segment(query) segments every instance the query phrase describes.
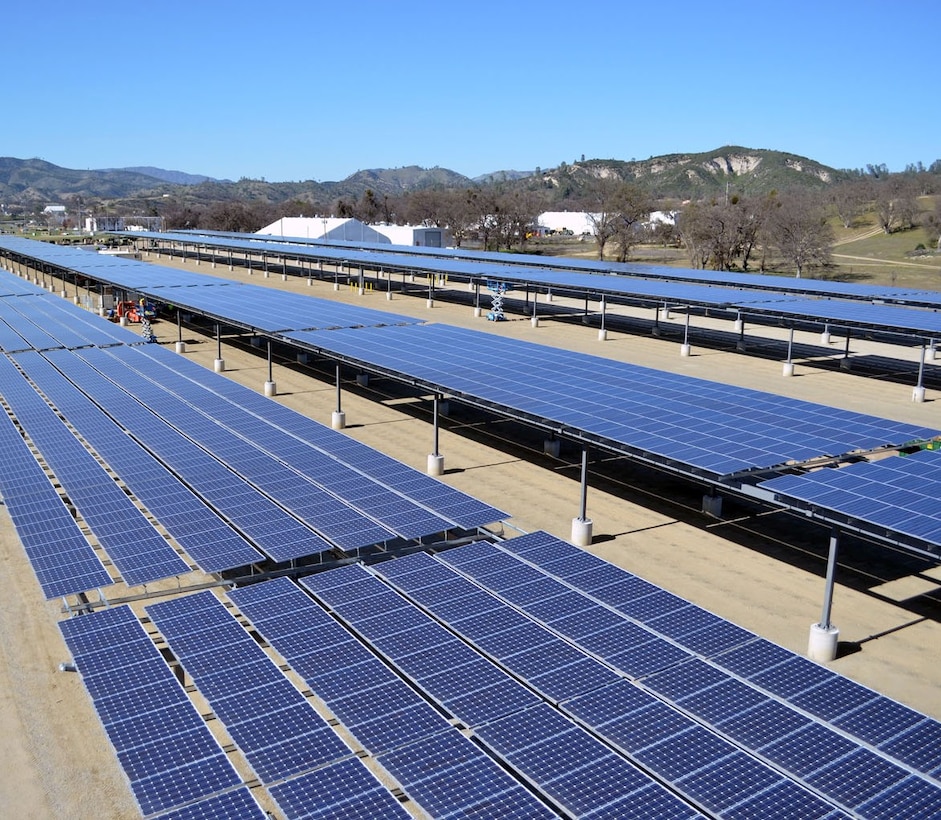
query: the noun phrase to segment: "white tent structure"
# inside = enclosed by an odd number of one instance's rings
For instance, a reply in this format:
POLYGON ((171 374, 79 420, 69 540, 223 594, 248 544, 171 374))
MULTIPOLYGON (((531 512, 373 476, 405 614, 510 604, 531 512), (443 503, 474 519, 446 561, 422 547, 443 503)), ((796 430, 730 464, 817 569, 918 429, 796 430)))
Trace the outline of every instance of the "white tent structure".
POLYGON ((331 241, 340 241, 390 244, 390 239, 364 223, 352 218, 318 217, 283 217, 261 229, 256 234, 298 238, 323 239, 331 241))
POLYGON ((587 234, 594 235, 595 225, 587 212, 543 212, 537 219, 537 225, 547 232, 569 232, 576 236, 587 234))

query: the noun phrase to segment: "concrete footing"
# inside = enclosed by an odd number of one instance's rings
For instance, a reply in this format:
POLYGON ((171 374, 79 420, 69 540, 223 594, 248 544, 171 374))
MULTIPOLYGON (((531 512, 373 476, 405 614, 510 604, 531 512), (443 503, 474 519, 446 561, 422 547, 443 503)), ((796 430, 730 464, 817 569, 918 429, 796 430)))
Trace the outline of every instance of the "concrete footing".
POLYGON ((333 286, 333 290, 335 291, 339 291, 340 290, 340 286, 338 282, 335 282, 333 286))
POLYGON ((264 395, 267 397, 273 397, 277 395, 277 386, 275 381, 266 381, 264 384, 264 395))
POLYGON ((355 376, 357 385, 364 387, 368 386, 369 382, 369 374, 365 373, 360 373, 355 376))
POLYGON ((925 400, 925 396, 926 390, 924 386, 917 386, 913 388, 912 401, 918 403, 923 403, 925 400))
POLYGON ((391 301, 393 298, 392 292, 391 290, 387 290, 385 296, 385 297, 387 301, 391 301))
POLYGON ((346 424, 346 414, 342 411, 333 411, 331 418, 331 427, 335 430, 341 430, 345 428, 346 424))
POLYGON ((581 547, 591 546, 592 540, 593 523, 591 519, 582 519, 577 517, 572 519, 572 535, 571 540, 574 545, 581 547))
POLYGON ((128 321, 126 316, 121 316, 119 319, 119 325, 122 327, 127 327, 128 323, 128 321))
POLYGON ((598 334, 598 341, 607 341, 607 329, 599 329, 598 334))
POLYGON ((298 351, 296 355, 296 359, 297 363, 305 365, 309 363, 309 353, 302 351, 298 351))
POLYGON ((175 352, 181 354, 186 352, 186 342, 182 341, 177 341, 175 344, 175 352))
POLYGON ((215 373, 221 373, 225 371, 225 360, 221 358, 214 359, 213 368, 215 373))
POLYGON ((733 331, 736 333, 742 333, 744 325, 743 320, 738 319, 733 322, 733 331))
POLYGON ((840 362, 840 369, 846 371, 852 370, 852 365, 851 361, 848 357, 844 357, 840 362))
POLYGON ((783 362, 782 375, 785 377, 790 377, 794 375, 794 362, 783 362))
POLYGON ((680 349, 680 353, 681 357, 689 357, 691 354, 691 346, 687 343, 682 343, 680 349))
POLYGON ((558 439, 545 439, 543 445, 543 453, 559 459, 561 446, 561 441, 558 439))
POLYGON ((747 346, 744 340, 739 340, 736 344, 736 348, 737 352, 743 353, 747 351, 747 346))
POLYGON ((434 308, 434 300, 432 299, 426 299, 426 307, 430 309, 434 308))
POLYGON ((78 305, 80 302, 80 298, 78 294, 76 294, 73 298, 73 300, 74 304, 78 305))
POLYGON ((66 290, 62 289, 59 294, 61 298, 67 298, 68 295, 66 290))
POLYGON ((474 318, 480 318, 480 317, 482 313, 482 309, 479 307, 475 307, 474 310, 474 318))
POLYGON ((722 515, 722 496, 714 495, 704 495, 702 499, 702 509, 703 513, 719 520, 722 515))
POLYGON ((824 663, 835 660, 837 655, 839 631, 835 626, 824 627, 818 623, 810 627, 808 646, 808 657, 812 660, 824 663))
POLYGON ((444 456, 440 454, 429 454, 427 457, 427 474, 431 476, 441 476, 444 472, 444 456))
POLYGON ((825 331, 821 333, 820 340, 822 344, 827 345, 831 344, 831 335, 829 331, 825 331))
POLYGON ((531 317, 531 325, 534 329, 539 327, 539 318, 535 316, 531 317))

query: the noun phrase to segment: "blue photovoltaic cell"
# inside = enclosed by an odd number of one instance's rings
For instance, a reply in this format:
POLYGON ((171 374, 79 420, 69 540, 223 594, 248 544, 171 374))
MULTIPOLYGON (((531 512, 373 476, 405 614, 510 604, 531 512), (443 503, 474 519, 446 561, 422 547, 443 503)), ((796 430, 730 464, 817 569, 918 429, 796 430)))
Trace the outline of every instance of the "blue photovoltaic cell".
POLYGON ((62 622, 61 631, 79 669, 104 727, 117 745, 118 759, 130 781, 132 790, 143 813, 149 814, 177 807, 209 796, 239 783, 240 779, 155 646, 128 607, 116 608, 62 622), (119 642, 112 650, 99 648, 102 640, 113 630, 119 642), (141 641, 128 641, 128 627, 136 622, 141 641), (128 654, 129 647, 150 647, 144 661, 140 652, 128 654), (107 680, 109 687, 97 688, 92 684, 99 680, 107 680), (85 654, 78 649, 80 643, 94 648, 85 654), (96 674, 87 678, 83 668, 94 668, 96 674), (97 635, 94 641, 82 640, 93 634, 97 635), (135 737, 134 724, 140 727, 135 737))
POLYGON ((457 733, 444 733, 414 744, 405 749, 379 756, 379 761, 425 811, 435 817, 489 815, 491 806, 500 805, 499 814, 494 816, 549 818, 557 815, 540 802, 468 739, 457 733))
POLYGON ((160 820, 237 820, 257 818, 257 820, 264 820, 267 816, 247 788, 241 788, 217 796, 206 799, 167 813, 159 815, 160 820))
POLYGON ((935 818, 941 815, 941 792, 934 786, 919 778, 912 776, 893 786, 859 807, 860 816, 890 820, 898 818, 935 818))
POLYGON ((375 777, 360 760, 354 758, 321 768, 316 771, 270 787, 270 793, 288 818, 347 817, 402 818, 406 820, 411 816, 392 794, 375 777))
POLYGON ((71 425, 101 453, 106 453, 112 467, 131 490, 159 520, 168 531, 205 571, 212 572, 248 565, 260 560, 263 556, 240 537, 171 473, 115 423, 44 358, 35 354, 24 354, 17 359, 31 378, 68 418, 71 425))
POLYGON ((859 749, 850 755, 807 777, 807 782, 829 797, 849 807, 856 808, 891 786, 899 785, 909 775, 906 771, 866 749, 859 749))
POLYGON ((210 684, 203 693, 263 783, 271 782, 347 756, 351 751, 301 693, 291 685, 258 644, 231 617, 226 628, 202 616, 213 609, 224 611, 223 605, 209 590, 192 595, 151 605, 147 611, 198 687, 205 678, 224 672, 230 672, 228 687, 220 690, 219 696, 209 696, 215 688, 210 684), (232 668, 228 659, 236 649, 267 663, 252 663, 232 668), (202 630, 193 630, 194 623, 203 625, 202 630))

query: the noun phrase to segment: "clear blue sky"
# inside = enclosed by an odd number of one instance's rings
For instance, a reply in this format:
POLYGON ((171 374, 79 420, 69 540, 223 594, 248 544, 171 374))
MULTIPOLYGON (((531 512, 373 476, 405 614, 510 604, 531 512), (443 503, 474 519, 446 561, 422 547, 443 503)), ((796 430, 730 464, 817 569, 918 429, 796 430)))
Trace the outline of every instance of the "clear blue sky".
POLYGON ((596 2, 472 2, 283 0, 276 3, 161 0, 100 5, 52 0, 44 3, 10 3, 0 15, 3 30, 0 156, 37 157, 67 168, 149 166, 232 179, 251 177, 272 181, 339 180, 360 169, 413 165, 446 167, 472 177, 495 170, 546 168, 581 158, 643 159, 658 154, 706 151, 728 144, 788 151, 841 169, 884 163, 892 170, 941 158, 938 33, 941 28, 941 1, 911 0, 903 4, 871 0, 814 0, 732 2, 607 0, 596 2))

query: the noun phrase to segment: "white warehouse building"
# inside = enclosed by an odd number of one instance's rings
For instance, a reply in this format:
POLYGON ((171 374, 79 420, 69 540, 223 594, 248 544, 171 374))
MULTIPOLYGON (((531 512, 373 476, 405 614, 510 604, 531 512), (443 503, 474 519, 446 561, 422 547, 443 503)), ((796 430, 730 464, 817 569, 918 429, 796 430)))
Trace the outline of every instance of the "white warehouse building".
POLYGON ((354 218, 316 217, 283 217, 259 230, 256 234, 293 238, 300 238, 370 244, 393 244, 407 246, 436 247, 446 247, 451 244, 450 234, 446 229, 434 227, 390 225, 386 224, 368 225, 354 218))

